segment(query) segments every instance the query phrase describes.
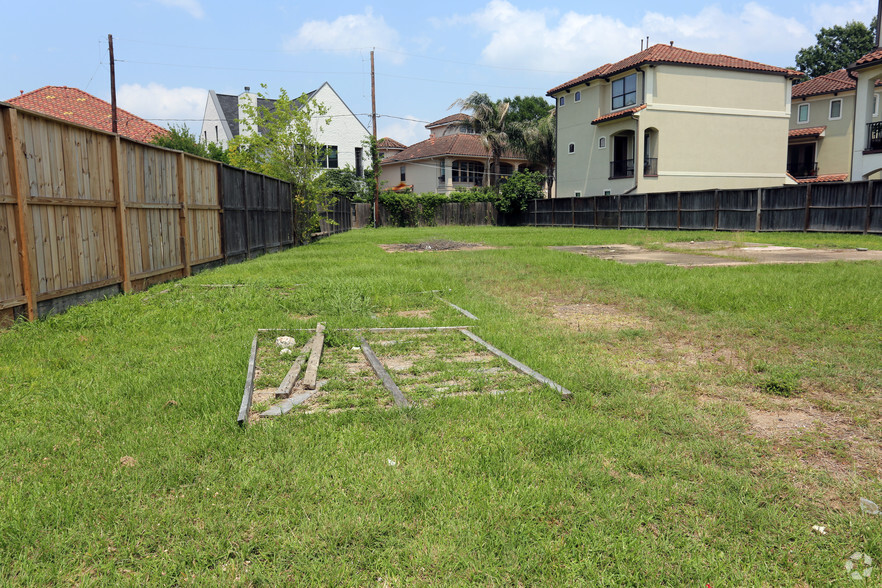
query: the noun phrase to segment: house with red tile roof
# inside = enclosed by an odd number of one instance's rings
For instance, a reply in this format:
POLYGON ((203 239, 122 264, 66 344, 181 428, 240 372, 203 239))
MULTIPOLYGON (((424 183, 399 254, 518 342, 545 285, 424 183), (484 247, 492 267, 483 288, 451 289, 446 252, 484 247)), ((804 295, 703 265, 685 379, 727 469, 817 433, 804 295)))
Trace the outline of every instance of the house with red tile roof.
POLYGON ((877 91, 882 80, 882 50, 878 47, 846 68, 848 73, 856 79, 852 151, 851 158, 851 181, 879 178, 882 168, 882 122, 879 118, 879 95, 877 91))
POLYGON ((396 154, 405 149, 407 146, 393 139, 387 137, 383 137, 377 141, 377 148, 380 159, 382 159, 396 154))
MULTIPOLYGON (((787 162, 787 172, 801 183, 847 181, 851 180, 851 162, 854 137, 854 122, 857 76, 844 68, 794 85, 791 92, 792 100, 787 162)), ((871 120, 880 121, 879 98, 880 82, 877 81, 874 93, 871 120)))
MULTIPOLYGON (((62 86, 46 86, 7 100, 9 103, 21 108, 37 112, 74 123, 112 133, 112 108, 111 104, 79 89, 62 86)), ((117 127, 119 136, 143 142, 150 142, 156 135, 168 133, 166 129, 117 107, 117 127)))
POLYGON ((660 43, 614 63, 606 64, 549 90, 547 94, 555 99, 558 124, 557 145, 557 193, 564 196, 665 192, 687 190, 771 187, 794 182, 785 174, 792 80, 801 76, 799 72, 724 55, 696 52, 660 43))
MULTIPOLYGON (((421 193, 427 192, 448 193, 487 184, 490 152, 484 147, 480 136, 470 131, 468 126, 469 116, 463 113, 458 113, 427 124, 431 137, 384 158, 381 162, 381 183, 386 186, 395 186, 401 183, 412 185, 414 192, 421 193)), ((509 149, 502 154, 500 174, 510 176, 516 171, 528 168, 534 171, 545 171, 542 166, 532 165, 523 154, 509 149)))

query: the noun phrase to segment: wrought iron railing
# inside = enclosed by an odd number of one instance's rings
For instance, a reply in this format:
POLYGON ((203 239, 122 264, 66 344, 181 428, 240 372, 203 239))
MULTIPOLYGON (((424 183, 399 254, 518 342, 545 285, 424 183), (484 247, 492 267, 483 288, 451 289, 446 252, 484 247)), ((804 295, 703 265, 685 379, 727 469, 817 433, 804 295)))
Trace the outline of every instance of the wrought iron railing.
POLYGON ((882 122, 867 123, 868 134, 866 150, 882 150, 882 122))
POLYGON ((643 173, 644 176, 658 176, 658 168, 657 164, 658 160, 657 158, 644 158, 644 162, 643 173))
POLYGON ((793 163, 788 165, 787 170, 788 173, 795 178, 810 178, 818 176, 818 166, 817 162, 802 162, 800 163, 793 163))
POLYGON ((617 160, 610 162, 610 179, 621 178, 629 178, 634 176, 634 159, 626 159, 622 160, 617 160))

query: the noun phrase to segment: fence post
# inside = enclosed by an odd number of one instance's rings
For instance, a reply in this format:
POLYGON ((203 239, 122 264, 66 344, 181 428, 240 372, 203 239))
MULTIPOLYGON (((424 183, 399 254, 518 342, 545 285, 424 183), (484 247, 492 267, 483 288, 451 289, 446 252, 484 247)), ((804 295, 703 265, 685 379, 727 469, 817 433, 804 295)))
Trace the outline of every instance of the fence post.
POLYGON ((645 212, 645 230, 649 230, 649 194, 644 194, 645 212))
POLYGON ((16 216, 18 251, 20 258, 24 295, 26 299, 26 304, 28 319, 33 320, 37 318, 37 301, 36 297, 38 289, 36 259, 36 249, 34 241, 32 216, 26 199, 25 188, 27 184, 27 167, 21 155, 21 145, 19 141, 17 111, 10 107, 2 107, 6 132, 6 142, 8 157, 9 174, 13 193, 16 199, 16 216))
POLYGON ((593 228, 597 228, 598 226, 597 209, 597 196, 593 196, 595 197, 592 197, 593 203, 593 228))
POLYGON ((224 164, 218 161, 217 167, 218 205, 220 209, 218 215, 220 244, 221 252, 224 258, 224 265, 229 264, 225 231, 225 219, 224 214, 225 210, 224 193, 224 176, 223 172, 224 164))
POLYGON ((713 230, 718 231, 719 219, 720 191, 717 189, 714 193, 714 221, 713 230))
POLYGON ((804 223, 804 228, 803 232, 808 232, 810 224, 810 214, 812 198, 812 184, 808 183, 806 186, 805 214, 804 223))
POLYGON ((246 248, 246 260, 251 258, 250 218, 248 186, 249 184, 248 179, 248 171, 243 171, 243 199, 244 221, 246 248))
POLYGON ((617 229, 621 231, 622 225, 622 196, 620 193, 617 197, 617 208, 618 214, 617 229))
POLYGON ((571 197, 571 209, 572 227, 574 228, 576 227, 575 220, 575 202, 576 200, 574 196, 572 199, 571 197))
POLYGON ((762 200, 764 192, 764 188, 757 188, 757 202, 756 213, 755 228, 755 232, 760 233, 762 225, 761 222, 762 200))
POLYGON ((184 267, 183 269, 185 277, 191 275, 189 244, 188 233, 188 221, 186 191, 185 166, 185 156, 183 152, 179 152, 177 156, 177 187, 180 206, 179 213, 180 241, 182 260, 184 267))
POLYGON ((555 201, 558 199, 554 198, 556 199, 552 199, 551 214, 551 226, 554 227, 555 225, 555 201))
POLYGON ((865 191, 866 193, 866 206, 865 225, 864 229, 863 234, 868 234, 871 223, 871 217, 872 209, 871 204, 873 199, 874 193, 874 180, 869 180, 865 191))
POLYGON ((677 194, 677 230, 679 231, 681 228, 681 222, 682 200, 682 193, 678 191, 677 194))
POLYGON ((118 237, 118 250, 123 292, 128 293, 132 290, 129 268, 126 198, 122 188, 122 180, 123 176, 121 164, 121 141, 119 135, 114 135, 111 153, 111 158, 113 193, 114 199, 116 203, 115 212, 118 237))

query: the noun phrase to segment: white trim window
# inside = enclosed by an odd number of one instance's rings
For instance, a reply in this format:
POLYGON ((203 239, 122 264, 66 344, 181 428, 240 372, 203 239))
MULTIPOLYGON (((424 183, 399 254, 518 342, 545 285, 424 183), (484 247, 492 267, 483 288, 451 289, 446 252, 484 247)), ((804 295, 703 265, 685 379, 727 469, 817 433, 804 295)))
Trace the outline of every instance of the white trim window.
POLYGON ((810 116, 810 104, 806 102, 798 104, 797 111, 797 124, 805 124, 809 122, 810 116))
POLYGON ((840 120, 842 117, 842 99, 840 98, 830 99, 829 112, 829 120, 840 120))
POLYGON ((558 105, 559 107, 563 107, 565 104, 565 96, 560 96, 558 100, 558 105))
POLYGON ((574 197, 579 198, 581 198, 582 194, 582 192, 580 191, 575 191, 574 193, 574 197))
POLYGON ((568 148, 568 154, 572 154, 575 153, 575 144, 573 143, 569 143, 568 148))
POLYGON ((576 91, 574 97, 574 102, 580 102, 581 100, 581 91, 576 91))
POLYGON ((606 149, 607 145, 607 139, 605 136, 601 136, 598 140, 598 149, 606 149))
POLYGON ((604 189, 603 191, 603 195, 606 196, 610 196, 611 194, 611 190, 609 189, 604 189))

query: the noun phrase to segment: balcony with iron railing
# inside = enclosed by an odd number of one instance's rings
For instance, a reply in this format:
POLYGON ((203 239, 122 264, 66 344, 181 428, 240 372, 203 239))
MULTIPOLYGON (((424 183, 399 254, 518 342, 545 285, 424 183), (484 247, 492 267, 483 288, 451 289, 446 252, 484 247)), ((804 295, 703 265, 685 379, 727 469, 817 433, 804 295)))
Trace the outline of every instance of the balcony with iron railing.
POLYGON ((650 158, 646 157, 648 158, 644 158, 644 162, 643 173, 644 177, 658 177, 658 158, 650 158))
POLYGON ((787 167, 787 173, 789 174, 794 178, 813 178, 818 176, 818 162, 800 162, 798 163, 790 163, 787 167))
POLYGON ((621 160, 615 160, 610 163, 610 175, 609 179, 629 178, 634 177, 634 159, 625 159, 621 160))
POLYGON ((867 123, 867 140, 866 151, 878 151, 882 150, 882 122, 867 123))

